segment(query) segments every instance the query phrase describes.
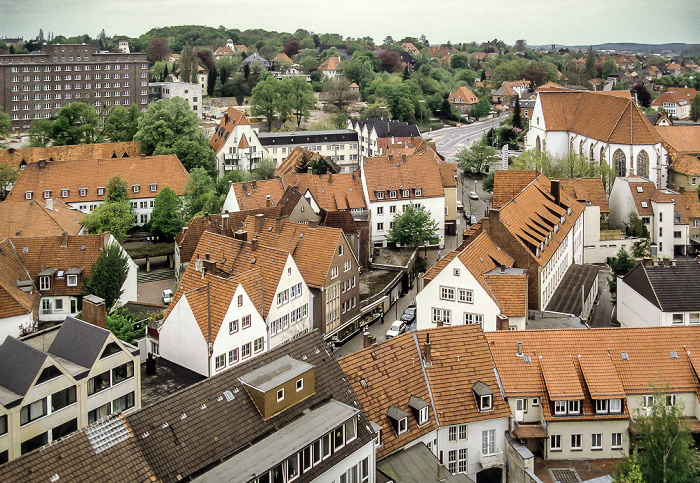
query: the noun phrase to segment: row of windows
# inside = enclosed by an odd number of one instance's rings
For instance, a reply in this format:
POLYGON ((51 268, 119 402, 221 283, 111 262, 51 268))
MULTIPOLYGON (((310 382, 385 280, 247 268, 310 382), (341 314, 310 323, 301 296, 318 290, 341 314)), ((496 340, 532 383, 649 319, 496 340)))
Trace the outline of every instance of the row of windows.
MULTIPOLYGON (((285 483, 295 481, 302 475, 334 454, 357 438, 357 418, 352 418, 332 432, 328 433, 303 449, 267 471, 262 475, 251 481, 255 483, 285 483)), ((369 462, 367 458, 340 476, 339 483, 369 483, 369 462)))
POLYGON ((444 300, 455 301, 455 291, 458 295, 457 301, 467 303, 473 303, 473 291, 468 289, 464 289, 460 288, 456 290, 454 287, 450 287, 440 286, 440 299, 444 300))
POLYGON ((272 321, 270 327, 270 336, 274 336, 295 325, 308 317, 308 304, 305 304, 272 321))
MULTIPOLYGON (((400 190, 403 198, 409 198, 411 195, 411 189, 404 189, 400 190)), ((377 200, 385 199, 385 191, 375 191, 375 195, 377 200)), ((388 195, 389 199, 396 199, 397 197, 398 190, 389 190, 388 195)), ((422 188, 413 188, 413 195, 417 197, 422 196, 422 188)))
POLYGON ((260 337, 251 342, 244 344, 240 348, 234 348, 228 352, 228 359, 226 353, 217 355, 215 358, 215 370, 221 370, 225 368, 227 364, 227 358, 228 360, 228 365, 233 365, 240 361, 239 360, 248 358, 251 354, 251 344, 253 353, 257 353, 264 350, 264 337, 260 337))
POLYGON ((130 361, 131 362, 126 363, 107 371, 93 377, 88 380, 87 394, 90 396, 133 377, 134 375, 134 363, 130 361))
MULTIPOLYGON (((36 63, 38 58, 38 63, 45 63, 47 56, 43 55, 41 56, 22 57, 16 56, 0 57, 0 63, 2 63, 4 57, 7 60, 6 64, 21 63, 36 63)), ((103 56, 97 55, 91 62, 106 62, 112 60, 131 61, 132 56, 119 54, 121 56, 115 59, 113 56, 103 56)), ((69 56, 60 56, 60 62, 65 63, 66 61, 71 62, 90 62, 90 56, 86 54, 85 55, 69 56)), ((94 67, 103 67, 107 70, 111 69, 111 64, 99 64, 94 67)), ((59 62, 59 56, 52 56, 53 63, 59 62)), ((141 69, 144 70, 148 69, 148 64, 141 63, 141 69)), ((113 64, 114 70, 118 70, 121 64, 113 64)), ((133 61, 139 61, 139 57, 133 54, 133 61)), ((124 64, 121 68, 128 69, 130 65, 124 64)), ((91 67, 88 65, 82 65, 86 68, 91 67)), ((22 68, 29 69, 29 65, 22 68)), ((71 66, 63 66, 69 68, 71 66)), ((79 67, 81 66, 72 66, 79 67)))
MULTIPOLYGON (((432 308, 432 323, 437 324, 439 321, 445 325, 450 325, 452 321, 452 315, 450 309, 432 308)), ((479 324, 483 326, 483 314, 480 314, 464 312, 463 315, 464 324, 479 324)))
POLYGON ((351 297, 353 298, 347 300, 342 303, 342 313, 344 314, 350 310, 356 307, 356 300, 357 300, 356 296, 351 297))
POLYGON ((71 386, 63 390, 57 392, 48 397, 43 398, 26 405, 20 409, 20 425, 23 426, 47 415, 60 410, 76 402, 76 386, 71 386))
MULTIPOLYGON (((229 333, 232 334, 239 330, 239 323, 238 318, 229 322, 229 333)), ((247 315, 242 317, 241 322, 241 328, 244 329, 251 327, 251 315, 247 315)), ((239 296, 239 300, 241 300, 243 296, 239 296)))
POLYGON ((117 413, 134 407, 135 401, 134 392, 131 392, 116 399, 110 403, 109 402, 102 406, 88 412, 88 424, 91 424, 113 413, 117 413))
POLYGON ((290 301, 302 296, 302 286, 301 282, 288 288, 282 291, 277 294, 277 306, 279 307, 289 302, 290 301))
MULTIPOLYGON (((570 444, 569 449, 572 451, 582 451, 583 449, 582 439, 583 439, 581 434, 572 434, 570 437, 570 444)), ((591 441, 590 450, 603 450, 603 433, 593 433, 591 436, 591 441)), ((622 449, 622 433, 611 433, 610 444, 610 449, 622 449)), ((561 435, 550 435, 550 451, 562 451, 562 446, 561 435)))
MULTIPOLYGON (((54 299, 48 298, 41 298, 41 314, 46 315, 58 313, 64 313, 64 299, 59 297, 54 299)), ((77 299, 71 297, 69 300, 69 310, 70 314, 77 314, 78 311, 77 306, 77 299)))
MULTIPOLYGON (((113 83, 108 82, 104 83, 97 82, 93 85, 91 82, 79 83, 77 82, 73 84, 68 83, 62 84, 53 84, 53 89, 51 84, 35 84, 31 85, 25 84, 21 87, 21 92, 40 91, 50 91, 75 90, 89 90, 93 89, 130 88, 130 82, 121 83, 117 82, 113 83)), ((113 94, 115 98, 121 96, 128 97, 136 93, 135 89, 134 92, 128 91, 118 92, 120 91, 108 92, 104 92, 105 97, 109 97, 113 94)), ((20 91, 20 85, 13 85, 10 90, 14 93, 20 91)), ((141 90, 141 96, 147 96, 147 90, 141 90)), ((140 84, 141 87, 146 87, 148 82, 142 81, 140 84)), ((103 93, 96 92, 93 94, 97 97, 103 93)), ((74 95, 79 98, 79 92, 74 95)))
MULTIPOLYGON (((117 80, 131 78, 129 73, 120 74, 116 72, 114 75, 110 74, 84 74, 71 74, 59 75, 55 74, 52 79, 51 74, 47 75, 45 74, 42 80, 41 75, 28 76, 12 76, 10 81, 16 83, 21 81, 25 83, 30 82, 52 82, 71 81, 73 80, 78 81, 83 80, 88 81, 93 79, 98 80, 104 79, 109 80, 113 79, 117 80)), ((130 87, 130 82, 124 82, 123 87, 130 87)), ((119 82, 115 82, 113 87, 120 87, 121 83, 119 82)), ((107 88, 111 85, 106 82, 105 87, 107 88)), ((99 88, 99 83, 95 86, 99 88)))
MULTIPOLYGON (((452 473, 463 473, 467 472, 467 448, 460 448, 462 449, 450 450, 448 453, 448 470, 452 473)), ((495 429, 482 431, 482 441, 481 454, 486 456, 491 455, 496 453, 495 436, 496 436, 495 429)))
POLYGON ((344 293, 356 287, 356 276, 353 276, 353 277, 341 282, 342 293, 344 293))

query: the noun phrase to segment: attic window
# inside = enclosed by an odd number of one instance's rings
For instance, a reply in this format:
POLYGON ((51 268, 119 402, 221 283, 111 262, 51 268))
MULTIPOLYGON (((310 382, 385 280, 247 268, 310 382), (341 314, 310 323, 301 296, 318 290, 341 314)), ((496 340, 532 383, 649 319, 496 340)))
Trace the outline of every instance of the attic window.
POLYGON ((397 198, 397 192, 396 190, 392 190, 390 191, 389 192, 389 197, 393 199, 397 198))
POLYGON ((47 381, 55 378, 63 374, 59 369, 52 365, 47 367, 42 371, 37 380, 36 384, 40 384, 47 381))
POLYGON ((641 203, 641 207, 644 208, 648 208, 648 203, 646 201, 642 201, 641 203))
POLYGON ((152 192, 156 192, 157 190, 157 183, 151 183, 150 186, 150 191, 152 192))
POLYGON ((101 356, 100 355, 100 359, 103 359, 116 353, 121 352, 121 348, 119 346, 116 342, 110 342, 105 348, 101 356))
POLYGON ((408 414, 396 406, 391 405, 388 410, 386 414, 390 420, 393 428, 397 436, 401 435, 407 431, 407 420, 408 414))
POLYGON ((63 198, 67 198, 69 195, 69 189, 62 189, 61 192, 61 197, 63 198))
POLYGON ((676 351, 670 351, 670 355, 671 359, 678 359, 678 355, 676 351))
POLYGON ((384 199, 384 192, 382 191, 376 191, 375 193, 377 200, 384 199))
POLYGON ((277 391, 277 395, 276 398, 277 402, 284 400, 284 388, 282 388, 277 391))
POLYGON ((27 200, 31 200, 33 196, 33 192, 31 191, 26 191, 25 194, 25 199, 27 200))
POLYGON ((105 187, 97 187, 97 195, 99 196, 103 196, 105 193, 105 187))
POLYGON ((85 197, 87 194, 87 188, 80 188, 79 190, 79 194, 81 197, 85 197))
POLYGON ((643 187, 641 186, 637 186, 636 189, 638 193, 642 193, 643 191, 643 187))
POLYGON ((140 185, 136 184, 132 186, 132 189, 133 193, 139 193, 140 191, 140 185))
POLYGON ((493 409, 492 404, 493 391, 484 383, 481 381, 477 381, 472 388, 477 404, 479 411, 489 411, 493 409))
POLYGON ((415 196, 422 196, 422 189, 418 188, 417 187, 414 191, 415 196))
POLYGON ((410 197, 410 190, 406 189, 404 190, 402 190, 402 197, 406 198, 410 197))

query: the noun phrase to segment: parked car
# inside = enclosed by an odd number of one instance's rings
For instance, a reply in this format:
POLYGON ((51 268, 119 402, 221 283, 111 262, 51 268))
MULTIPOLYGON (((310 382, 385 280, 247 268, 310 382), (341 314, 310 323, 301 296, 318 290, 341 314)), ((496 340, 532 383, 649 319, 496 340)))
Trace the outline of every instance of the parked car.
POLYGON ((386 334, 386 339, 389 339, 398 336, 406 331, 406 323, 400 320, 396 320, 389 329, 386 334))
POLYGON ((479 196, 478 195, 475 191, 470 191, 469 194, 469 198, 472 200, 479 200, 479 196))
POLYGON ((457 211, 459 212, 463 212, 464 210, 464 205, 462 201, 458 200, 456 202, 457 207, 457 211))
POLYGON ((171 289, 164 289, 162 293, 162 299, 164 304, 168 304, 172 301, 173 295, 173 293, 171 289))
POLYGON ((410 326, 416 319, 416 306, 414 305, 409 305, 405 310, 400 319, 403 322, 408 326, 410 326))

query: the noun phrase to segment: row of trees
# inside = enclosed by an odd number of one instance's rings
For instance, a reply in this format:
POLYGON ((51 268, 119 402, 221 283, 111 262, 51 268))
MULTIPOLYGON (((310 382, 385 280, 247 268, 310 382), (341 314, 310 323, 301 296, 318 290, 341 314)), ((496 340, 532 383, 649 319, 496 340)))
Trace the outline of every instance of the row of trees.
POLYGON ((315 106, 315 98, 311 87, 303 77, 296 76, 279 80, 267 73, 252 91, 251 103, 252 113, 256 115, 262 115, 266 118, 269 130, 276 113, 283 122, 294 116, 296 120, 297 128, 299 128, 303 117, 307 118, 310 110, 315 106))

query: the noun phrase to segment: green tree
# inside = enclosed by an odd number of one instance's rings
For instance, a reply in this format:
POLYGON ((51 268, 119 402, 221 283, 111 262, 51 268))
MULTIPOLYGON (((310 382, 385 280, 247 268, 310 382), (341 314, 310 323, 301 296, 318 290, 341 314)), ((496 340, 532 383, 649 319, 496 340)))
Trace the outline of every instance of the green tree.
POLYGON ((624 247, 622 247, 617 254, 617 256, 612 258, 609 264, 612 272, 610 278, 608 278, 608 285, 613 299, 615 300, 616 298, 617 278, 625 275, 637 264, 624 247))
POLYGON ((519 96, 516 97, 516 98, 513 115, 512 118, 512 123, 513 127, 522 128, 521 106, 520 105, 519 96))
POLYGON ((334 106, 340 113, 346 113, 349 107, 359 100, 359 92, 349 90, 349 83, 347 79, 343 78, 339 78, 328 82, 323 88, 324 98, 327 102, 334 106))
POLYGON ((105 126, 105 135, 113 142, 117 142, 132 141, 135 135, 138 131, 138 123, 142 113, 136 104, 131 104, 128 108, 123 106, 116 106, 107 119, 105 126))
POLYGON ((136 327, 136 322, 133 316, 124 308, 119 308, 107 316, 106 321, 106 328, 112 332, 119 339, 129 344, 133 344, 137 340, 143 337, 145 333, 145 324, 138 329, 136 327))
POLYGON ((487 167, 492 165, 496 160, 496 149, 488 145, 484 137, 482 137, 470 147, 464 149, 457 153, 455 159, 459 167, 465 174, 472 173, 480 173, 485 172, 487 167))
MULTIPOLYGON (((669 387, 661 390, 654 388, 654 400, 649 412, 642 412, 638 409, 635 418, 635 433, 640 434, 635 444, 638 451, 637 462, 644 483, 689 483, 698 481, 700 474, 698 463, 700 456, 696 448, 687 419, 682 411, 684 406, 680 401, 676 402, 673 397, 667 393, 671 392, 669 387)), ((622 461, 621 468, 633 468, 629 457, 622 461)), ((629 477, 632 473, 628 471, 624 476, 629 477)))
POLYGON ((46 147, 51 141, 51 132, 52 122, 48 119, 45 118, 32 121, 28 132, 30 140, 29 147, 46 147))
POLYGON ((184 202, 185 221, 189 221, 193 217, 204 212, 211 213, 219 212, 223 203, 223 198, 217 194, 216 185, 213 179, 204 168, 199 167, 192 170, 189 175, 188 181, 185 187, 184 202))
POLYGON ((128 256, 118 243, 111 243, 107 245, 91 268, 91 274, 84 284, 82 291, 82 295, 87 295, 92 294, 104 299, 107 307, 110 308, 116 303, 123 292, 122 287, 127 277, 129 268, 128 263, 128 256))
POLYGON ((586 55, 585 68, 585 72, 589 79, 597 78, 597 72, 595 62, 596 64, 596 55, 594 51, 590 45, 586 55))
POLYGON ((439 239, 437 235, 438 227, 438 223, 430 217, 430 213, 422 206, 417 208, 414 204, 409 204, 403 213, 395 215, 393 221, 393 225, 389 231, 387 238, 388 242, 415 248, 429 244, 433 244, 438 243, 439 239))
POLYGON ((488 175, 482 180, 482 189, 487 192, 491 193, 493 192, 495 177, 495 171, 490 171, 488 175))
POLYGON ((117 240, 121 242, 125 240, 134 220, 134 213, 129 201, 119 201, 117 202, 106 202, 101 205, 92 212, 83 216, 83 224, 88 233, 95 234, 109 231, 117 240))
POLYGON ((19 177, 19 171, 7 164, 0 164, 0 201, 3 201, 6 197, 9 191, 8 187, 14 184, 19 177))
POLYGON ((258 83, 252 91, 252 95, 250 100, 251 110, 254 115, 264 115, 267 121, 268 131, 271 130, 271 125, 274 119, 275 113, 278 112, 280 105, 280 97, 279 93, 280 89, 279 82, 274 76, 269 76, 258 83))
POLYGON ((158 194, 155 199, 151 219, 151 228, 154 233, 161 234, 168 240, 172 240, 180 231, 182 227, 182 203, 179 197, 169 186, 165 186, 158 194))
POLYGON ((488 96, 482 96, 472 110, 472 115, 477 118, 481 118, 488 115, 491 109, 491 103, 488 96))
POLYGON ((602 74, 602 78, 605 79, 610 75, 618 71, 618 67, 617 66, 612 59, 608 59, 603 63, 602 74))
POLYGON ((286 95, 292 113, 296 116, 297 128, 299 128, 302 118, 308 118, 309 112, 315 105, 315 99, 311 85, 302 77, 298 76, 294 76, 284 80, 283 83, 287 85, 286 95))
POLYGON ((102 133, 99 125, 100 121, 99 116, 92 106, 81 102, 72 102, 72 103, 60 109, 51 125, 51 137, 54 145, 67 145, 86 144, 100 142, 102 133))
POLYGON ((697 122, 700 118, 700 94, 696 94, 693 99, 691 103, 691 114, 690 116, 692 121, 697 122))
POLYGON ((186 42, 180 55, 180 80, 183 82, 191 82, 194 77, 196 83, 197 69, 198 63, 196 54, 193 53, 191 45, 187 42, 186 42))
POLYGON ((644 483, 643 477, 639 463, 639 457, 637 448, 634 448, 633 453, 619 463, 618 468, 614 476, 615 483, 644 483))
POLYGON ((258 180, 272 179, 274 177, 274 173, 277 167, 275 162, 268 158, 264 158, 258 162, 253 170, 249 174, 248 179, 253 180, 253 179, 258 180))
POLYGON ((0 138, 6 138, 10 133, 11 125, 10 116, 2 110, 2 106, 0 106, 0 138))
POLYGON ((242 106, 245 97, 251 95, 251 89, 250 85, 242 74, 235 75, 237 76, 232 77, 225 82, 222 88, 222 95, 225 97, 232 97, 236 98, 237 104, 242 106))
POLYGON ((129 199, 128 185, 126 181, 122 179, 120 175, 118 174, 111 177, 107 185, 107 194, 105 200, 106 203, 111 203, 115 202, 128 201, 129 199))
POLYGON ((467 55, 463 54, 454 54, 450 59, 450 67, 453 69, 464 69, 469 67, 469 60, 467 55))

